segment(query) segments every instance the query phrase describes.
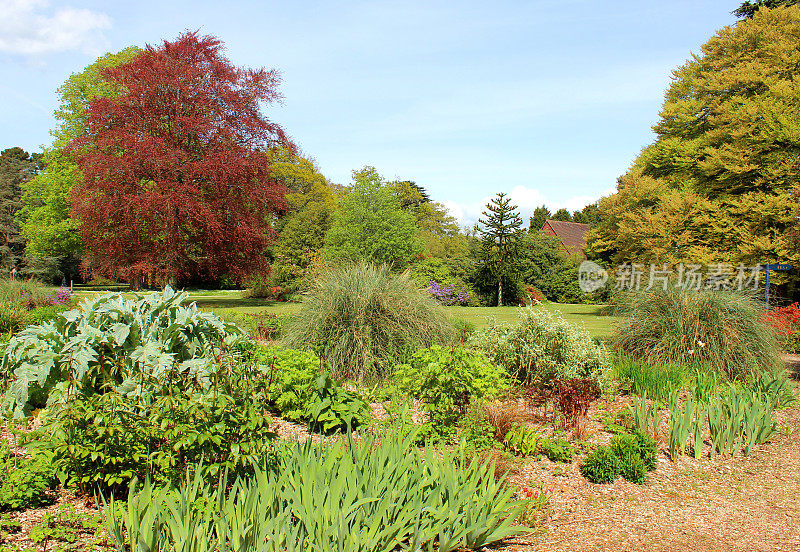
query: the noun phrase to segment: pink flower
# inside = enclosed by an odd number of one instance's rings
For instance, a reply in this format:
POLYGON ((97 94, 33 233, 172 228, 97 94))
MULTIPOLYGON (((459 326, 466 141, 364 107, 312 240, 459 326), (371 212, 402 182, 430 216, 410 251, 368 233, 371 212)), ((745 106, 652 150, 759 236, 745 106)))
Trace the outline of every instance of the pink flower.
MULTIPOLYGON (((535 492, 534 490, 533 497, 536 499, 538 499, 539 495, 539 491, 538 488, 535 492)), ((530 497, 530 494, 529 495, 530 497)))

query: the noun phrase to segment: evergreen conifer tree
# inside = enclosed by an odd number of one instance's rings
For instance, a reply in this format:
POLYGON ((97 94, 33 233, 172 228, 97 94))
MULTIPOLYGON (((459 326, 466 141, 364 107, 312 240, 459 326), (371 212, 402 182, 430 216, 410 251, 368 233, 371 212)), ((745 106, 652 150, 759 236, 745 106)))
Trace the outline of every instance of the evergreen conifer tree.
POLYGON ((481 226, 479 230, 483 243, 483 258, 492 276, 497 282, 498 289, 497 302, 498 306, 503 306, 503 280, 509 278, 514 274, 516 266, 516 250, 522 235, 520 228, 522 224, 522 220, 517 210, 517 206, 512 204, 510 198, 506 197, 504 193, 498 193, 496 198, 492 199, 483 212, 484 218, 478 220, 481 226))

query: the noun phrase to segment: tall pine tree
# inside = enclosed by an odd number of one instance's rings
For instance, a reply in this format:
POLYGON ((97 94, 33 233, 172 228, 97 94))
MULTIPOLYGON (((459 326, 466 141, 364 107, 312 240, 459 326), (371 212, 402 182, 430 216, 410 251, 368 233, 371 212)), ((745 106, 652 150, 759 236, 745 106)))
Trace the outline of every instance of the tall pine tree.
POLYGON ((14 147, 3 150, 0 154, 0 265, 5 270, 10 270, 16 267, 20 262, 25 244, 25 240, 20 234, 20 228, 15 216, 22 206, 22 184, 34 177, 41 168, 41 154, 30 155, 21 148, 14 147))
POLYGON ((480 226, 479 231, 483 240, 482 249, 484 262, 493 278, 497 283, 497 306, 503 306, 503 281, 514 274, 516 267, 516 253, 519 242, 523 234, 521 230, 522 220, 517 210, 517 206, 512 204, 510 198, 506 197, 504 193, 498 193, 496 198, 492 199, 483 212, 484 218, 479 219, 480 226))

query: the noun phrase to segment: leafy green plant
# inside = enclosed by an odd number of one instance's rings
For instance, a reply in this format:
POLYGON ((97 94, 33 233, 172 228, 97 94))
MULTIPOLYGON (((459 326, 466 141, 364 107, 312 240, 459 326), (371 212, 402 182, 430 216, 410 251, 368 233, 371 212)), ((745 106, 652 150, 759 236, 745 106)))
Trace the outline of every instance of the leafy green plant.
POLYGON ((630 434, 622 434, 613 436, 610 447, 603 446, 599 447, 584 459, 580 467, 581 473, 590 481, 594 483, 612 483, 620 474, 629 481, 638 484, 644 484, 647 472, 655 469, 657 460, 657 448, 654 440, 651 436, 641 432, 630 434))
POLYGON ((157 397, 153 401, 113 393, 77 398, 54 413, 47 427, 54 456, 54 466, 84 492, 91 492, 98 487, 116 492, 125 488, 131 479, 149 476, 161 482, 170 482, 181 478, 187 469, 202 462, 202 476, 211 481, 225 471, 232 475, 249 473, 254 464, 273 466, 277 460, 268 418, 262 415, 267 401, 242 388, 233 396, 223 388, 213 392, 157 397))
POLYGON ((495 427, 488 421, 486 410, 482 408, 481 404, 468 409, 463 421, 459 424, 459 438, 464 441, 465 445, 468 449, 478 451, 490 448, 495 444, 495 427))
POLYGON ((774 410, 786 408, 793 405, 798 401, 793 391, 793 385, 785 374, 778 374, 762 373, 755 376, 747 383, 747 387, 753 394, 755 398, 764 403, 774 410))
POLYGON ((429 348, 417 351, 410 356, 408 363, 399 365, 395 369, 394 380, 401 391, 422 400, 432 422, 437 425, 446 427, 454 425, 464 413, 467 405, 473 400, 492 399, 507 391, 508 387, 504 370, 492 364, 480 353, 463 348, 450 348, 434 345, 429 348))
POLYGON ((668 439, 670 455, 674 461, 678 454, 683 454, 687 440, 692 429, 696 413, 696 404, 691 396, 687 398, 683 405, 679 404, 677 392, 675 393, 671 403, 670 410, 669 435, 668 439))
POLYGON ((734 386, 729 386, 711 401, 708 411, 709 429, 709 434, 713 450, 720 454, 733 454, 739 447, 741 436, 741 426, 744 420, 747 397, 734 386))
POLYGON ((630 481, 636 483, 643 483, 645 472, 655 470, 657 459, 657 449, 654 439, 649 435, 639 432, 633 434, 616 435, 611 442, 611 450, 620 460, 622 466, 621 475, 630 481), (641 462, 636 461, 637 457, 641 462))
POLYGON ((366 420, 369 406, 358 394, 347 390, 331 377, 326 364, 314 352, 270 347, 259 347, 254 361, 261 366, 263 376, 270 379, 269 394, 277 408, 283 417, 290 420, 308 422, 311 430, 326 433, 356 428, 366 420))
POLYGON ((577 452, 576 447, 566 440, 561 438, 543 436, 536 428, 521 426, 516 426, 507 432, 504 441, 507 448, 513 453, 524 456, 530 456, 540 454, 545 456, 553 462, 564 463, 570 463, 577 452))
POLYGON ((280 471, 266 472, 257 469, 253 475, 230 482, 223 479, 212 488, 198 478, 187 478, 178 489, 154 487, 148 480, 141 486, 132 485, 126 502, 120 504, 112 499, 104 508, 108 518, 108 535, 119 551, 138 550, 160 552, 170 550, 264 551, 321 550, 328 552, 376 552, 404 548, 410 550, 434 549, 450 552, 460 548, 478 549, 526 530, 512 525, 524 509, 501 479, 497 482, 489 464, 465 460, 463 453, 442 453, 429 447, 424 450, 412 448, 410 439, 364 439, 358 443, 354 441, 287 446, 280 471), (197 508, 196 504, 208 504, 210 508, 197 508))
POLYGON ((629 409, 633 419, 633 426, 638 433, 653 435, 657 435, 661 420, 661 414, 655 402, 647 400, 647 394, 646 391, 640 399, 634 399, 629 409))
POLYGON ((589 378, 605 382, 605 371, 610 362, 604 347, 594 342, 584 328, 570 324, 559 315, 542 308, 527 307, 520 310, 520 323, 513 325, 496 324, 474 333, 468 340, 469 345, 483 352, 492 363, 505 368, 513 377, 527 385, 547 383, 555 377, 568 378, 589 378))
MULTIPOLYGON (((17 519, 12 518, 10 513, 0 513, 0 545, 9 540, 9 536, 21 532, 21 522, 17 519)), ((4 550, 2 546, 0 546, 0 550, 4 550)))
POLYGON ((569 463, 577 453, 577 449, 567 440, 559 438, 552 438, 544 437, 538 441, 537 451, 545 456, 553 462, 564 463, 569 463))
POLYGON ((691 384, 691 389, 695 400, 699 404, 708 404, 713 396, 717 391, 719 384, 719 377, 713 369, 707 365, 701 364, 697 364, 692 367, 691 384))
POLYGON ((593 452, 588 455, 580 464, 580 470, 583 476, 592 483, 612 483, 620 474, 622 466, 618 457, 606 446, 600 446, 593 452))
POLYGON ((777 373, 782 367, 781 349, 773 331, 763 317, 763 306, 747 296, 738 293, 710 290, 696 290, 680 287, 669 287, 665 289, 658 288, 648 291, 617 296, 618 310, 625 318, 615 331, 614 343, 616 348, 651 365, 707 363, 730 380, 741 379, 764 371, 777 373))
POLYGON ((754 397, 752 401, 744 407, 742 423, 742 438, 744 442, 744 454, 749 455, 755 445, 764 443, 771 439, 777 432, 776 425, 773 418, 774 409, 771 404, 765 403, 754 397))
POLYGON ((227 337, 238 338, 240 330, 209 313, 199 311, 195 304, 183 306, 189 294, 175 292, 168 286, 163 292, 127 297, 117 294, 108 294, 83 301, 77 309, 61 313, 54 319, 27 328, 12 338, 5 347, 0 367, 0 373, 14 374, 3 403, 18 417, 23 417, 34 408, 45 406, 54 388, 59 390, 55 397, 62 397, 67 389, 86 394, 111 390, 126 394, 163 393, 170 389, 210 388, 210 369, 227 337))
POLYGON ((396 275, 386 266, 377 267, 366 262, 328 270, 314 280, 300 312, 294 316, 284 339, 287 345, 297 348, 313 348, 331 364, 334 376, 338 378, 352 377, 358 379, 368 376, 385 374, 417 348, 449 343, 456 338, 455 331, 442 307, 416 287, 406 274, 396 275))
POLYGON ((524 456, 531 456, 539 453, 539 442, 543 437, 539 431, 532 427, 516 426, 506 433, 504 441, 507 447, 516 454, 524 456))
POLYGON ((308 414, 309 430, 328 434, 338 431, 350 431, 362 424, 367 417, 368 404, 355 393, 346 390, 334 380, 327 372, 315 378, 315 394, 309 406, 308 414))
POLYGON ((61 504, 54 510, 46 511, 39 522, 32 527, 29 534, 29 538, 32 542, 46 547, 51 546, 57 550, 74 549, 82 548, 81 543, 85 546, 98 545, 101 541, 102 524, 99 515, 87 512, 78 512, 72 504, 61 504))
POLYGON ((4 459, 0 458, 0 471, 3 475, 0 485, 0 509, 23 510, 43 506, 53 502, 54 497, 51 492, 55 481, 55 469, 52 462, 51 455, 43 451, 38 451, 31 457, 15 459, 9 458, 4 459))
POLYGON ((615 377, 619 379, 623 388, 631 391, 641 396, 645 395, 657 400, 667 400, 674 392, 682 387, 686 378, 686 371, 680 364, 669 364, 654 366, 623 354, 615 357, 612 365, 615 377))

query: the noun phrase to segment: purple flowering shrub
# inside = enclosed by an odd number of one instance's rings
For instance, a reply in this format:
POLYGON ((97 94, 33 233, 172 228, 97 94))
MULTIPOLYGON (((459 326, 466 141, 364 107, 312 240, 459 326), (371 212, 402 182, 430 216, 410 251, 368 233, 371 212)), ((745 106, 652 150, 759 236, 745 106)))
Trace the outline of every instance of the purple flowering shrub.
POLYGON ((460 305, 467 305, 469 298, 469 293, 463 289, 457 290, 454 285, 444 286, 435 281, 431 280, 427 289, 427 292, 438 301, 445 306, 460 305))

